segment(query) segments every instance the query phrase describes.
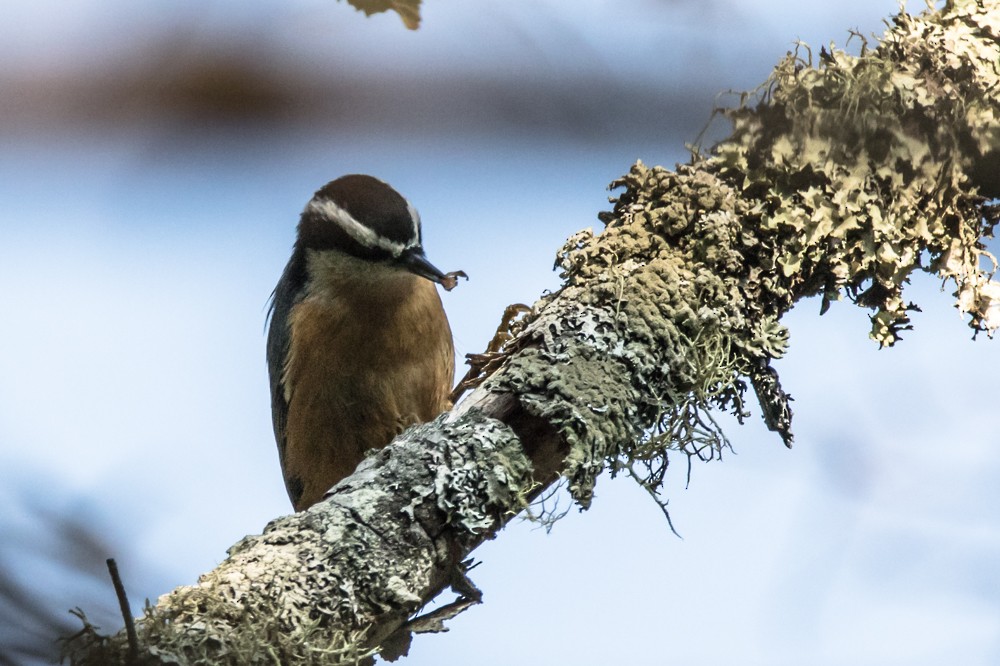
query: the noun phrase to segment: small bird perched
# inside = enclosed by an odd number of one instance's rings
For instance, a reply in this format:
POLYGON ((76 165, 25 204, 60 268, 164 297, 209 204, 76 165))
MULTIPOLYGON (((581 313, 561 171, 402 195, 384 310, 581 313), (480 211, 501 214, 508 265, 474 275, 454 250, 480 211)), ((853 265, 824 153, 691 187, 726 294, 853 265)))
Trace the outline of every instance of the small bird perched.
POLYGON ((422 248, 420 218, 412 205, 385 182, 366 175, 347 175, 332 181, 316 192, 302 213, 293 253, 272 295, 267 346, 273 425, 286 489, 296 512, 317 503, 336 482, 351 474, 369 449, 384 447, 407 426, 430 420, 451 406, 449 399, 454 371, 454 352, 450 327, 434 282, 451 291, 462 271, 444 274, 428 261, 422 248))

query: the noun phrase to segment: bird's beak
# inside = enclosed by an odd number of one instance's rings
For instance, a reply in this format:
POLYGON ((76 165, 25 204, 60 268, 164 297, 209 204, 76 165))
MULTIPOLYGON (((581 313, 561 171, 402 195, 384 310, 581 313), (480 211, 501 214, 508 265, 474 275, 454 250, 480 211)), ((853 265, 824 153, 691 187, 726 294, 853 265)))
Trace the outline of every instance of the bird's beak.
POLYGON ((445 274, 428 261, 422 249, 418 247, 404 253, 399 260, 400 265, 414 274, 441 285, 447 291, 451 291, 457 284, 457 278, 461 277, 468 280, 468 276, 462 271, 455 271, 445 274))
POLYGON ((428 261, 422 249, 418 247, 404 253, 400 258, 400 264, 411 272, 439 284, 443 284, 447 279, 446 275, 428 261))

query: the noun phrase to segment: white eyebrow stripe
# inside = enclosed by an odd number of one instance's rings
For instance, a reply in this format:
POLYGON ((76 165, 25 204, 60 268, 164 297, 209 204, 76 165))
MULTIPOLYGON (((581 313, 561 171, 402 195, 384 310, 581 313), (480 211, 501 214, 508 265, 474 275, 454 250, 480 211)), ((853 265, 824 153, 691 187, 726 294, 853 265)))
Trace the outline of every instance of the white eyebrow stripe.
POLYGON ((350 213, 332 201, 325 199, 319 200, 313 199, 307 206, 307 212, 313 212, 336 224, 352 238, 364 247, 382 249, 397 258, 405 251, 419 245, 419 238, 415 233, 411 241, 405 244, 382 237, 373 230, 357 221, 350 213))
POLYGON ((420 217, 418 212, 408 200, 406 200, 408 213, 409 212, 412 224, 412 233, 411 237, 416 239, 419 244, 420 238, 420 217))

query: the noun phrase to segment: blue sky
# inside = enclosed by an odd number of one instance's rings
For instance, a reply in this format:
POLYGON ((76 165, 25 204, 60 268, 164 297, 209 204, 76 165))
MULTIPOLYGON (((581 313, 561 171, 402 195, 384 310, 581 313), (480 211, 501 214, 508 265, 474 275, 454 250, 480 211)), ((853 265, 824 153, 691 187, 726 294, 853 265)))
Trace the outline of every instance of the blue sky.
MULTIPOLYGON (((218 42, 260 43, 272 67, 351 80, 358 96, 334 99, 335 117, 232 127, 149 113, 141 101, 104 121, 59 101, 33 109, 7 97, 0 158, 0 312, 0 478, 3 575, 47 590, 52 607, 92 609, 107 627, 116 623, 111 585, 68 578, 56 558, 29 558, 24 549, 53 550, 49 516, 78 517, 103 534, 118 561, 135 606, 195 578, 225 557, 225 548, 288 510, 272 441, 264 353, 264 305, 290 250, 298 213, 316 188, 344 172, 370 172, 392 182, 422 213, 427 254, 443 270, 464 269, 472 279, 444 297, 460 354, 482 350, 507 303, 532 300, 557 285, 551 262, 563 239, 607 209, 605 185, 637 160, 672 165, 706 121, 718 91, 755 87, 798 37, 814 45, 845 41, 848 28, 877 33, 895 1, 796 2, 465 2, 428 0, 422 30, 408 34, 393 15, 366 20, 341 3, 60 3, 16 2, 0 31, 1 87, 119 72, 167 27, 196 56, 218 42)), ((550 534, 519 521, 477 551, 475 578, 486 602, 453 621, 450 634, 417 638, 406 664, 449 665, 663 663, 694 664, 991 664, 1000 661, 1000 525, 996 513, 1000 459, 994 412, 998 346, 984 337, 975 342, 936 281, 916 281, 910 297, 924 308, 900 346, 880 352, 868 339, 865 311, 839 303, 820 319, 818 302, 805 302, 788 317, 792 351, 777 367, 794 398, 796 447, 789 452, 755 417, 745 427, 725 422, 737 454, 694 470, 689 490, 678 460, 668 489, 678 540, 642 491, 625 480, 601 479, 591 511, 570 513, 550 534)))

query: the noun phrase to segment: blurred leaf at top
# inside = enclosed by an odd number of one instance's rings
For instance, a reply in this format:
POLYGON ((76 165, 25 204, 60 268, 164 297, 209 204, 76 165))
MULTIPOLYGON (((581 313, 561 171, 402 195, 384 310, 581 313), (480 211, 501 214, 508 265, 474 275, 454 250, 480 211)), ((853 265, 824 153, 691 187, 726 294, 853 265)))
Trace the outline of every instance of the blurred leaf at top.
POLYGON ((420 19, 419 10, 421 0, 348 0, 349 3, 357 9, 364 12, 366 16, 391 10, 397 12, 408 29, 415 30, 419 27, 420 19))

